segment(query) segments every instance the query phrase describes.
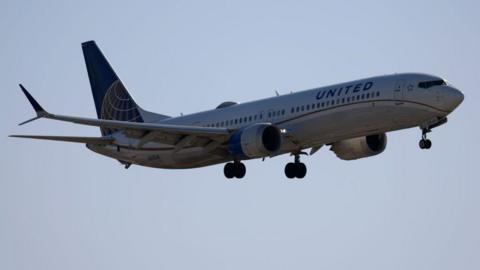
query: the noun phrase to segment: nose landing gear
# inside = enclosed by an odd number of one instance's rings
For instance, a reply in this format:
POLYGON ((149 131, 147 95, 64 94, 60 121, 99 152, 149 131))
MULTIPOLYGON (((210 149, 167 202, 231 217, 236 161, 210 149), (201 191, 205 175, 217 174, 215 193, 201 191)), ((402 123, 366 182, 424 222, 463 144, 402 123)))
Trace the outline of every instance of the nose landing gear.
POLYGON ((422 138, 419 142, 419 145, 420 149, 430 149, 432 145, 432 142, 428 139, 427 138, 427 133, 431 132, 431 129, 424 128, 423 130, 422 128, 422 138))
POLYGON ((305 164, 300 162, 300 154, 307 154, 302 152, 301 152, 299 153, 293 154, 295 157, 293 164, 292 162, 288 163, 285 167, 285 175, 289 178, 291 179, 296 177, 300 179, 304 178, 307 172, 307 168, 306 168, 305 164))
POLYGON ((230 179, 234 177, 239 179, 244 177, 246 173, 246 168, 244 164, 239 161, 233 161, 235 162, 230 162, 225 164, 224 169, 224 174, 226 178, 230 179))
POLYGON ((420 126, 420 127, 422 131, 422 138, 419 142, 419 147, 422 149, 430 149, 432 145, 432 143, 429 139, 428 140, 426 135, 432 131, 432 129, 447 123, 447 117, 436 117, 438 118, 431 119, 421 125, 420 126))

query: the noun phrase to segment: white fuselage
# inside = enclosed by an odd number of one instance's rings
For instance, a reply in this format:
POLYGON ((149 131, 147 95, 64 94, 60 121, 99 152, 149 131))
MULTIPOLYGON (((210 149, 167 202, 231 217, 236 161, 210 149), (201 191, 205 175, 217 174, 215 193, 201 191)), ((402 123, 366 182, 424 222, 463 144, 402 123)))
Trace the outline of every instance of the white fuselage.
MULTIPOLYGON (((271 156, 298 151, 302 149, 319 146, 353 138, 413 127, 426 125, 449 114, 460 103, 457 90, 450 85, 437 85, 426 88, 419 87, 419 83, 442 79, 431 75, 409 73, 373 77, 264 99, 215 109, 160 121, 166 124, 219 127, 237 130, 255 123, 271 123, 284 132, 281 149, 271 156)), ((113 144, 103 146, 87 145, 91 150, 130 163, 159 168, 191 168, 226 162, 234 157, 208 150, 208 140, 203 147, 186 147, 179 150, 173 144, 164 144, 149 142, 138 149, 138 139, 127 138, 122 132, 113 135, 116 140, 113 144)))

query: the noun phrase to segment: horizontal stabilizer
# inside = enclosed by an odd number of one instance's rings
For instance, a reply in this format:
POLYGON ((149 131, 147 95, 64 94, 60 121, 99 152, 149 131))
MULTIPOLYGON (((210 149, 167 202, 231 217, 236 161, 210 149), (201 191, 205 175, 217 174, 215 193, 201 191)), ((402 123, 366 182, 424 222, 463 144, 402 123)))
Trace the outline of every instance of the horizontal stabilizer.
POLYGON ((71 142, 77 143, 96 144, 107 144, 113 142, 113 139, 108 137, 83 137, 61 136, 53 136, 33 135, 11 135, 8 137, 21 138, 35 139, 46 140, 58 141, 71 142))

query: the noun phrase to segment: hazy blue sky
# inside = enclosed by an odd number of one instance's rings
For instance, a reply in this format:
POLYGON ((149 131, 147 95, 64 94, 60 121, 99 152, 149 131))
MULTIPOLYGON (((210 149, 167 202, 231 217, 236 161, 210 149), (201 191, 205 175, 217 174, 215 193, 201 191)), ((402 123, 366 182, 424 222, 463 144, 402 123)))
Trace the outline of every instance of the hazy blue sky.
POLYGON ((129 5, 114 1, 4 1, 0 2, 0 88, 3 94, 3 108, 0 115, 0 269, 480 269, 480 184, 478 174, 479 132, 480 22, 478 1, 191 1, 130 1, 129 5), (247 161, 247 176, 242 180, 225 180, 222 165, 190 170, 162 170, 133 166, 127 171, 114 160, 97 155, 78 144, 32 141, 7 138, 12 133, 98 136, 99 129, 43 120, 19 128, 16 124, 35 115, 16 85, 22 81, 46 109, 56 113, 92 117, 96 116, 80 44, 95 39, 137 102, 147 109, 173 115, 212 108, 226 100, 245 101, 308 88, 375 75, 399 72, 424 72, 443 76, 465 93, 465 102, 450 116, 449 123, 432 132, 433 148, 429 151, 418 150, 419 128, 388 134, 388 147, 382 155, 352 162, 341 161, 326 148, 303 160, 308 167, 308 176, 302 181, 287 180, 282 170, 291 157, 247 161))

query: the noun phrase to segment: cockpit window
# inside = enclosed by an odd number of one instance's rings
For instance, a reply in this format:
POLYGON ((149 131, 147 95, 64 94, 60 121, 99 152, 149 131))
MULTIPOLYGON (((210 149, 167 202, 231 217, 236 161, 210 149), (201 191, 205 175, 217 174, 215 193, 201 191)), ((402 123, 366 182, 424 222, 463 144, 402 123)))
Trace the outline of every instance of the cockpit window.
POLYGON ((442 85, 446 85, 446 82, 443 80, 436 80, 432 81, 420 82, 418 85, 419 88, 423 88, 425 89, 429 88, 433 86, 442 85))

